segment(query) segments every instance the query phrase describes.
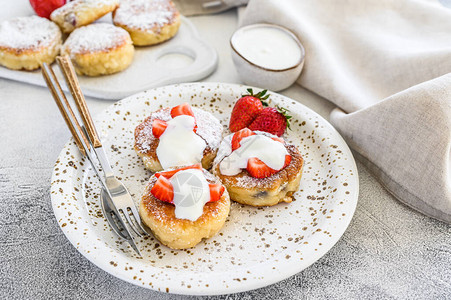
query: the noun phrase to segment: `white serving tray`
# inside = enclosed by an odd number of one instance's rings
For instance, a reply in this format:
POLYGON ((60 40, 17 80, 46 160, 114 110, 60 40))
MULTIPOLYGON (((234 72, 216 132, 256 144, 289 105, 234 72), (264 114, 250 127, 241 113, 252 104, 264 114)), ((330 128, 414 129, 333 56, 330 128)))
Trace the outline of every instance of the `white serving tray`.
MULTIPOLYGON (((204 78, 213 72, 217 66, 218 58, 215 50, 199 37, 196 27, 186 18, 182 16, 180 29, 174 38, 159 45, 143 47, 135 47, 135 55, 132 63, 125 71, 110 75, 96 77, 78 76, 84 95, 104 99, 117 100, 138 92, 160 86, 169 84, 194 81, 204 78)), ((6 78, 40 86, 46 86, 40 71, 15 71, 0 66, 0 77, 6 78)), ((7 18, 1 13, 0 20, 13 18, 16 15, 11 15, 7 18)), ((68 91, 62 80, 63 90, 68 91)), ((62 79, 61 73, 56 72, 58 77, 62 79)))

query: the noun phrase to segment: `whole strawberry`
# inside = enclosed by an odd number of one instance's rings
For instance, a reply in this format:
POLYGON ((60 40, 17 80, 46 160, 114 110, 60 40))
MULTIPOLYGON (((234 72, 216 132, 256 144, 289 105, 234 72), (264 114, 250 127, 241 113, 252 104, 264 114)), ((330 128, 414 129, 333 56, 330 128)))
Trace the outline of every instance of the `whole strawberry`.
POLYGON ((263 131, 279 136, 283 135, 287 127, 290 128, 289 120, 293 117, 287 115, 288 111, 287 109, 277 106, 276 108, 272 107, 267 107, 262 110, 255 119, 249 126, 249 129, 253 131, 257 130, 259 131, 263 131))
POLYGON ((268 105, 265 101, 270 95, 265 95, 268 90, 263 90, 254 95, 252 89, 246 89, 250 93, 242 96, 236 103, 232 111, 229 126, 230 132, 235 132, 240 130, 249 126, 260 113, 263 109, 263 107, 268 105))
POLYGON ((56 9, 62 6, 66 3, 66 0, 30 0, 30 3, 32 7, 38 16, 43 17, 48 19, 50 18, 50 14, 56 9))

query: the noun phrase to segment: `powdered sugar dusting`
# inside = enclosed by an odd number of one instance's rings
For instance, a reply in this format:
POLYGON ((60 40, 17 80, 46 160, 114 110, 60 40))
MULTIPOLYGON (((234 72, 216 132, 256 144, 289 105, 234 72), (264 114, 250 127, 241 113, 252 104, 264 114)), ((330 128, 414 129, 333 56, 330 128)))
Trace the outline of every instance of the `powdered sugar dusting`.
POLYGON ((74 13, 81 5, 89 6, 89 8, 94 9, 99 8, 104 6, 117 5, 118 1, 119 0, 74 0, 76 1, 71 1, 59 8, 53 11, 51 15, 52 18, 56 15, 60 14, 65 15, 70 13, 74 13))
POLYGON ((28 17, 20 17, 5 21, 0 24, 0 47, 5 47, 17 49, 38 49, 41 47, 46 47, 62 37, 59 27, 55 24, 47 19, 36 16, 30 16, 28 17))
MULTIPOLYGON (((192 107, 193 112, 198 126, 197 130, 197 134, 204 139, 208 146, 209 147, 214 150, 218 148, 222 137, 223 127, 215 117, 209 113, 198 108, 192 107)), ((151 144, 156 140, 152 133, 152 124, 153 120, 158 119, 165 121, 169 121, 171 119, 170 108, 165 108, 154 112, 139 125, 139 129, 135 136, 135 146, 140 153, 147 153, 151 148, 151 144)))
POLYGON ((107 23, 98 23, 78 28, 74 30, 64 44, 62 51, 70 53, 83 53, 103 51, 110 50, 122 45, 125 42, 132 43, 128 32, 123 29, 107 23))
POLYGON ((177 10, 172 2, 168 0, 122 0, 119 7, 116 11, 114 17, 114 23, 127 26, 126 27, 143 30, 158 30, 165 25, 173 23, 178 14, 177 10))
POLYGON ((203 138, 212 149, 216 149, 219 147, 222 137, 223 128, 218 119, 213 116, 209 113, 201 109, 193 108, 194 115, 198 125, 197 133, 203 138))
POLYGON ((154 112, 140 124, 136 130, 135 135, 135 146, 140 153, 146 153, 151 150, 151 145, 156 139, 152 133, 152 124, 153 120, 157 119, 165 121, 171 120, 170 109, 161 109, 155 112, 154 112))

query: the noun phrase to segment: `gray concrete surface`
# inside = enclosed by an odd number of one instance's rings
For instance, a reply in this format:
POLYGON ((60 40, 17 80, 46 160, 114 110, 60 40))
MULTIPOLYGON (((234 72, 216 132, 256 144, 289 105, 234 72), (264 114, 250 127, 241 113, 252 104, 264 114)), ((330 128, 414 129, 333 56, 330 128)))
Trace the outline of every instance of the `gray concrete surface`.
MULTIPOLYGON (((103 271, 82 257, 69 242, 58 227, 51 208, 49 190, 53 165, 62 147, 69 137, 69 133, 49 93, 46 89, 7 80, 0 80, 0 299, 184 299, 184 296, 168 295, 141 288, 124 282, 103 271)), ((362 165, 358 163, 360 178, 360 198, 355 215, 343 238, 321 259, 305 271, 274 285, 245 293, 207 298, 216 299, 443 299, 451 298, 451 226, 424 216, 397 202, 362 165)), ((192 18, 202 35, 217 49, 220 59, 218 69, 207 81, 239 82, 229 54, 228 38, 235 28, 236 14, 232 11, 218 16, 198 17, 192 18)), ((334 106, 296 85, 282 93, 312 108, 326 118, 334 106)), ((88 104, 94 115, 112 103, 88 98, 88 104)))

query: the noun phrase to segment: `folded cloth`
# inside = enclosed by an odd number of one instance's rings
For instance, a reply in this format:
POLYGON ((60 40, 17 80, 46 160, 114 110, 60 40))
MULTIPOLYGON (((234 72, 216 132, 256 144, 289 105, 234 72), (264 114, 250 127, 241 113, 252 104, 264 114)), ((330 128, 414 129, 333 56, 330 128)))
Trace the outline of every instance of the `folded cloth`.
POLYGON ((303 43, 306 52, 305 67, 297 83, 336 104, 339 108, 332 112, 331 121, 351 146, 359 159, 379 178, 382 183, 396 198, 415 209, 429 216, 451 223, 451 72, 451 10, 432 0, 283 0, 250 0, 241 25, 264 22, 282 25, 292 30, 303 43))
POLYGON ((217 13, 227 10, 231 8, 247 4, 249 0, 173 0, 176 6, 183 15, 188 16, 208 14, 217 13))

